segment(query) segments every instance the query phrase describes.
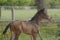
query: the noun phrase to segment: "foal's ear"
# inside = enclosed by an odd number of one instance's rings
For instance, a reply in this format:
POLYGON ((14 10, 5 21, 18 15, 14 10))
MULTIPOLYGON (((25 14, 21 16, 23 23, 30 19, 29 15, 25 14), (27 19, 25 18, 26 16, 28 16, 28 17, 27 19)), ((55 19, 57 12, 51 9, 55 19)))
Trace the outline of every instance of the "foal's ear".
POLYGON ((44 12, 45 8, 44 8, 39 11, 44 12))

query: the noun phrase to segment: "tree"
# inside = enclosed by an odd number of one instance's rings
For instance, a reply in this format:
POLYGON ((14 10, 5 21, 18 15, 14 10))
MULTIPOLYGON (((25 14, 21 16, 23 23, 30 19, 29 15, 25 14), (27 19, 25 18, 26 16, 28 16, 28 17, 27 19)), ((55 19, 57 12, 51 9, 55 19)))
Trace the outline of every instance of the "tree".
POLYGON ((37 10, 39 10, 45 8, 45 13, 47 13, 46 6, 45 0, 35 0, 37 8, 37 10))

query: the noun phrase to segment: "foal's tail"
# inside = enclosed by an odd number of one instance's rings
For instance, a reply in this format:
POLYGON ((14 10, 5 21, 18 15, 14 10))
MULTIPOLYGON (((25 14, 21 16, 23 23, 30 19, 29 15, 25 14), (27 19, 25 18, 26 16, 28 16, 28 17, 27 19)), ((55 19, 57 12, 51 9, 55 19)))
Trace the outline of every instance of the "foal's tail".
POLYGON ((9 23, 4 30, 3 33, 4 35, 6 33, 8 29, 11 25, 11 23, 9 23))

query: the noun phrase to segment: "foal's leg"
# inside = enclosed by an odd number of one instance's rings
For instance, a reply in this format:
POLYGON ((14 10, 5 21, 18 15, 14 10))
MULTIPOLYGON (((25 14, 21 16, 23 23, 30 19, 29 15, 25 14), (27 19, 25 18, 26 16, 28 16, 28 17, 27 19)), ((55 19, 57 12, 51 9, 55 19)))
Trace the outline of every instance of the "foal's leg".
POLYGON ((40 32, 38 32, 40 39, 43 40, 40 32))
POLYGON ((33 40, 32 34, 30 37, 31 37, 31 40, 33 40))
POLYGON ((9 40, 18 40, 18 38, 20 34, 19 32, 19 34, 17 33, 12 32, 11 37, 11 39, 9 40))
POLYGON ((15 33, 13 32, 11 32, 11 36, 10 40, 14 40, 15 38, 15 33))
POLYGON ((37 40, 36 39, 37 34, 35 33, 33 33, 32 36, 33 36, 33 40, 37 40))
POLYGON ((13 40, 18 40, 19 36, 19 34, 15 34, 15 39, 13 40))

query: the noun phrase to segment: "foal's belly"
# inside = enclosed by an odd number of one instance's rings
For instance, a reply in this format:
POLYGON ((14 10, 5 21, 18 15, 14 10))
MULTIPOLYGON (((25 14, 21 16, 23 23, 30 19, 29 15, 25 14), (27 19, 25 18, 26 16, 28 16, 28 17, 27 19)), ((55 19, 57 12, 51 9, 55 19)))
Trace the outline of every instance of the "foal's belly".
POLYGON ((25 34, 29 34, 30 35, 34 33, 37 33, 37 29, 34 27, 32 27, 26 26, 26 28, 22 28, 22 31, 21 32, 25 34))
POLYGON ((24 35, 25 34, 31 35, 33 33, 31 32, 25 31, 27 32, 23 31, 24 35))
POLYGON ((26 34, 32 34, 32 28, 25 27, 27 28, 22 28, 22 32, 26 34))

